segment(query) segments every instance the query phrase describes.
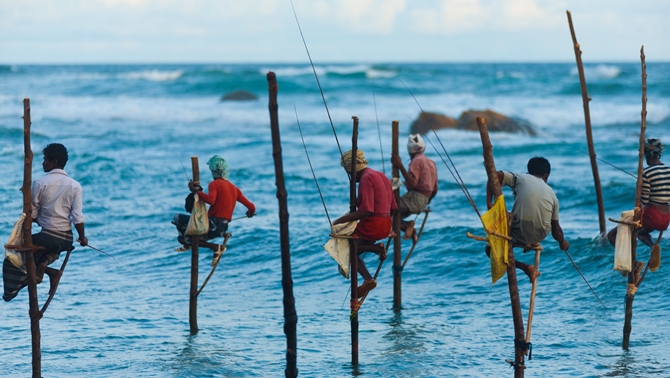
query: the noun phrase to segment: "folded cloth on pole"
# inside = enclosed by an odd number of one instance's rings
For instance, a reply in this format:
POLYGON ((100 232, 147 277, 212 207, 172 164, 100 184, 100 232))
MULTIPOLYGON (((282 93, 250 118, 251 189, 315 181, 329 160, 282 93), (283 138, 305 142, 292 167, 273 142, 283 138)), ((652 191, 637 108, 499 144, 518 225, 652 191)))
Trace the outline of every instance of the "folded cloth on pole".
MULTIPOLYGON (((633 230, 631 226, 619 223, 617 226, 617 235, 615 244, 614 261, 614 265, 613 269, 622 272, 622 274, 628 274, 632 269, 632 258, 631 254, 632 242, 632 234, 633 230)), ((634 214, 634 210, 631 210, 622 212, 620 221, 625 222, 633 222, 634 214)))
MULTIPOLYGON (((23 252, 19 252, 11 249, 5 249, 5 254, 7 259, 17 268, 23 273, 26 274, 25 260, 25 256, 23 252)), ((23 241, 22 230, 23 224, 26 214, 22 213, 18 221, 15 223, 7 244, 12 245, 23 245, 23 241)))
POLYGON ((508 262, 508 240, 497 236, 491 235, 490 231, 500 235, 509 235, 508 227, 506 206, 504 200, 504 196, 500 195, 495 201, 493 207, 481 216, 482 223, 487 233, 491 249, 490 254, 491 272, 493 284, 506 273, 508 262))
MULTIPOLYGON (((349 276, 349 268, 350 256, 349 243, 351 239, 336 238, 332 237, 324 246, 324 248, 338 264, 340 268, 340 271, 348 280, 349 276)), ((352 222, 337 224, 332 226, 332 235, 349 236, 356 230, 357 222, 352 222)))

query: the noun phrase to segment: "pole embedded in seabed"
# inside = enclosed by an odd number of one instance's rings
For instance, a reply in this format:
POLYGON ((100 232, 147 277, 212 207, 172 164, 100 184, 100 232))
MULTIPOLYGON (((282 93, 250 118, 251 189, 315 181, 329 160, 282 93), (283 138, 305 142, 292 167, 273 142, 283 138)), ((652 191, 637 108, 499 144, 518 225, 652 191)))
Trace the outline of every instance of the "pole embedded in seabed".
MULTIPOLYGON (((642 86, 642 99, 641 124, 639 144, 638 165, 635 202, 634 222, 640 221, 641 215, 641 196, 643 167, 644 149, 646 126, 646 117, 647 113, 646 108, 647 98, 646 94, 647 86, 646 79, 647 79, 644 47, 643 45, 640 51, 642 74, 641 72, 642 86)), ((625 305, 625 319, 623 331, 623 336, 622 349, 628 350, 632 326, 633 304, 635 293, 641 282, 636 282, 636 278, 637 262, 636 258, 637 236, 639 232, 639 228, 634 228, 632 236, 631 253, 632 269, 628 276, 628 280, 625 305)))
POLYGON ((284 331, 287 338, 286 365, 285 374, 286 378, 294 378, 298 376, 297 361, 297 334, 296 330, 297 318, 293 288, 290 253, 289 224, 289 216, 287 204, 287 195, 283 170, 283 164, 278 115, 278 108, 277 97, 278 87, 275 72, 268 72, 267 78, 269 89, 269 108, 273 150, 273 156, 277 190, 276 194, 279 205, 280 235, 281 258, 284 316, 285 320, 284 331))
MULTIPOLYGON (((393 218, 393 230, 396 235, 393 242, 394 246, 393 273, 393 309, 398 312, 402 307, 402 270, 403 268, 401 262, 401 241, 400 234, 401 214, 397 210, 393 218)), ((399 148, 398 144, 399 134, 399 122, 395 119, 392 123, 392 155, 399 155, 399 148)), ((399 169, 393 165, 392 170, 392 178, 399 178, 399 169)), ((399 194, 399 188, 393 191, 396 203, 399 204, 400 195, 399 194)))
POLYGON ((574 48, 578 70, 582 95, 585 121, 586 136, 596 195, 599 218, 599 226, 601 238, 604 238, 606 234, 606 222, 602 190, 599 175, 595 150, 593 144, 592 130, 591 126, 589 104, 591 99, 588 94, 581 54, 580 46, 577 41, 570 12, 566 11, 567 15, 574 48))
MULTIPOLYGON (((519 296, 513 247, 512 243, 509 243, 508 254, 507 272, 514 327, 515 343, 514 378, 520 378, 524 376, 524 351, 521 343, 525 343, 523 321, 519 296)), ((483 151, 484 163, 488 177, 488 184, 496 198, 502 195, 502 189, 498 180, 492 150, 492 146, 489 138, 488 131, 484 118, 478 117, 477 120, 483 147, 483 151)))
POLYGON ((23 102, 24 106, 24 175, 23 184, 21 188, 23 195, 23 211, 26 215, 22 226, 23 246, 31 247, 30 251, 24 252, 26 260, 25 263, 28 279, 29 303, 29 314, 31 321, 31 336, 33 377, 37 378, 41 377, 41 333, 39 323, 41 316, 39 308, 36 275, 36 267, 34 257, 35 248, 33 248, 31 228, 32 226, 32 193, 31 189, 32 181, 32 171, 33 153, 31 149, 30 133, 31 125, 31 113, 30 100, 26 97, 23 102))
MULTIPOLYGON (((197 314, 197 304, 199 253, 199 235, 193 235, 191 238, 191 277, 190 284, 189 317, 190 333, 194 334, 198 333, 197 314)), ((193 181, 196 185, 200 184, 198 156, 191 156, 193 181)))
MULTIPOLYGON (((356 212, 356 179, 357 175, 356 168, 357 159, 358 117, 353 116, 352 147, 352 159, 350 171, 350 213, 356 212)), ((350 266, 351 288, 351 303, 358 303, 358 287, 357 283, 358 269, 358 261, 357 244, 355 239, 350 239, 350 266)), ((358 330, 359 326, 358 319, 358 311, 351 318, 351 342, 352 364, 355 369, 358 365, 358 330)))

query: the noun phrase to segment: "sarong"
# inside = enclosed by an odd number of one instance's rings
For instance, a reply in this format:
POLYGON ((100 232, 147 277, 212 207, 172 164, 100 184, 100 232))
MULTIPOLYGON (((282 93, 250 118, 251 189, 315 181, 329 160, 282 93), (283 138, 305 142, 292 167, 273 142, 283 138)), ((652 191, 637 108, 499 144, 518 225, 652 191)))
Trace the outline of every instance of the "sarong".
MULTIPOLYGON (((66 232, 43 229, 40 233, 32 235, 33 244, 39 246, 45 247, 45 250, 40 250, 34 253, 35 266, 45 262, 48 266, 59 258, 60 252, 72 249, 73 235, 71 231, 66 232)), ((3 298, 7 302, 16 297, 23 287, 27 286, 27 273, 23 272, 13 264, 5 257, 3 264, 4 293, 3 298)))
POLYGON ((360 236, 362 239, 370 241, 376 241, 388 237, 392 228, 392 218, 389 216, 368 216, 370 217, 360 220, 354 233, 360 236))
POLYGON ((399 199, 398 206, 398 210, 401 214, 401 218, 405 218, 411 214, 418 214, 422 212, 426 207, 430 198, 416 191, 412 190, 407 192, 399 199))
POLYGON ((645 228, 650 228, 657 231, 663 231, 667 229, 670 222, 670 213, 665 214, 661 213, 658 209, 652 206, 646 206, 644 209, 642 224, 645 228))
MULTIPOLYGON (((207 234, 200 236, 200 240, 211 240, 220 237, 224 237, 227 230, 229 221, 223 218, 209 217, 209 230, 207 234)), ((190 216, 185 214, 174 214, 172 223, 176 226, 178 233, 178 241, 183 245, 189 246, 191 236, 186 236, 184 235, 190 216)))

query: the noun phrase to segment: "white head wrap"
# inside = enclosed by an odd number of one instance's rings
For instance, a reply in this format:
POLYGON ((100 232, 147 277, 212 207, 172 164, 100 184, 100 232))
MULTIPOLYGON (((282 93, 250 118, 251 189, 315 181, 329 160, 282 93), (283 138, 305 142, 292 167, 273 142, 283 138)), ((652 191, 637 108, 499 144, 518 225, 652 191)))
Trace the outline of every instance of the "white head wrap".
POLYGON ((410 134, 408 140, 407 147, 409 155, 410 154, 419 153, 423 153, 425 150, 425 145, 423 140, 420 134, 410 134))

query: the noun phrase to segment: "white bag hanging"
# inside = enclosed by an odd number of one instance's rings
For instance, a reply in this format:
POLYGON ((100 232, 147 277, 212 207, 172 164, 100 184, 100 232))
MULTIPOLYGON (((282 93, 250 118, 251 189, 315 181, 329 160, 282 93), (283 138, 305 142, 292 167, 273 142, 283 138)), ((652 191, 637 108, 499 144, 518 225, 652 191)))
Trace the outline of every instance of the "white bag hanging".
MULTIPOLYGON (((23 240, 22 229, 24 220, 27 214, 23 213, 15 224, 8 241, 7 244, 12 245, 23 245, 23 240)), ((11 249, 5 249, 5 253, 6 257, 13 265, 24 273, 26 273, 25 260, 25 254, 11 249)))
POLYGON ((197 192, 194 198, 194 203, 192 212, 188 223, 185 231, 185 235, 203 235, 208 233, 209 229, 209 224, 206 206, 205 202, 199 199, 197 192))
MULTIPOLYGON (((615 244, 614 261, 614 270, 618 270, 624 274, 629 273, 632 269, 632 258, 631 254, 632 242, 632 227, 624 224, 619 223, 617 226, 617 235, 615 244)), ((628 211, 624 211, 621 216, 620 221, 625 222, 633 222, 634 210, 630 210, 628 211)))

